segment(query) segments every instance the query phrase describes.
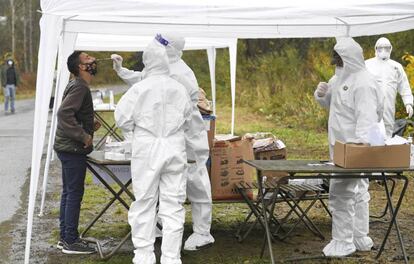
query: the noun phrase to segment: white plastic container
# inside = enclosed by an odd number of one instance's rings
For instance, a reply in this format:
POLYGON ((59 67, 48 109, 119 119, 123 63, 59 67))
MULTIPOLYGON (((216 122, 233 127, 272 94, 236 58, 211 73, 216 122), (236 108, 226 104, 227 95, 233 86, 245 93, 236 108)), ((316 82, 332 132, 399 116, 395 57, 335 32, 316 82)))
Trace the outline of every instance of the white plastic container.
POLYGON ((410 167, 414 167, 414 148, 413 139, 410 135, 407 139, 409 141, 410 147, 410 167))
POLYGON ((113 107, 114 109, 114 95, 112 90, 109 91, 109 96, 110 102, 109 102, 111 110, 113 107))

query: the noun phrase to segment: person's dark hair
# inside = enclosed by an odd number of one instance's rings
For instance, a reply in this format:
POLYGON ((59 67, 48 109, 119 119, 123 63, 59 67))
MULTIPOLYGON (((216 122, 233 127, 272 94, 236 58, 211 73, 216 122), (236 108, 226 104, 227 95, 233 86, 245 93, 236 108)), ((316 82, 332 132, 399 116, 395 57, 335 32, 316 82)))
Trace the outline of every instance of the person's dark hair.
POLYGON ((67 65, 69 72, 70 72, 75 76, 79 76, 79 64, 81 64, 79 55, 84 51, 75 51, 68 57, 67 61, 67 65))

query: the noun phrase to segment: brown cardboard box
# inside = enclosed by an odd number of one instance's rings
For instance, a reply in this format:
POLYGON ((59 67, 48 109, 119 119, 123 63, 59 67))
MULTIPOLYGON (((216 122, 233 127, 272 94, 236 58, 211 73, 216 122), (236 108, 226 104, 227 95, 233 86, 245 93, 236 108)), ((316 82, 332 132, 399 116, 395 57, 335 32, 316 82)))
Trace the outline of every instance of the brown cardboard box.
MULTIPOLYGON (((252 144, 251 140, 247 140, 223 141, 215 141, 214 146, 211 150, 211 176, 212 194, 213 200, 229 200, 242 199, 239 193, 235 189, 234 184, 243 181, 250 183, 252 182, 254 170, 241 160, 253 160, 254 158, 252 144)), ((252 197, 252 191, 247 194, 252 197)))
MULTIPOLYGON (((279 160, 286 159, 287 157, 286 148, 282 148, 284 149, 273 150, 260 152, 256 152, 255 155, 255 159, 258 160, 279 160)), ((262 175, 267 177, 268 180, 277 180, 285 176, 289 176, 287 172, 279 172, 263 171, 262 175)))
POLYGON ((403 145, 377 146, 370 146, 358 144, 347 144, 336 141, 334 148, 334 163, 338 166, 345 168, 405 168, 410 166, 410 145, 407 144, 403 145))
POLYGON ((215 137, 215 121, 216 117, 212 115, 203 115, 203 119, 206 127, 208 138, 209 149, 211 150, 213 146, 213 142, 215 137))
POLYGON ((209 148, 211 149, 213 147, 213 143, 215 135, 215 119, 209 121, 210 123, 210 127, 208 131, 207 130, 208 138, 209 148))

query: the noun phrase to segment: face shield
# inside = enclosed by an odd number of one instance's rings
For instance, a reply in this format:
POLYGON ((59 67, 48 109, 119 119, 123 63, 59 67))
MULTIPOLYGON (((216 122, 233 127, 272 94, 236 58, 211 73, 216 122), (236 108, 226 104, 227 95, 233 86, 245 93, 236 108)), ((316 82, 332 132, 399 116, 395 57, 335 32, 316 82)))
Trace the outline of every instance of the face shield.
POLYGON ((162 34, 157 34, 155 38, 156 42, 157 41, 164 46, 165 46, 170 62, 173 62, 181 58, 183 49, 184 49, 185 44, 185 40, 183 37, 176 35, 165 34, 161 35, 162 34))

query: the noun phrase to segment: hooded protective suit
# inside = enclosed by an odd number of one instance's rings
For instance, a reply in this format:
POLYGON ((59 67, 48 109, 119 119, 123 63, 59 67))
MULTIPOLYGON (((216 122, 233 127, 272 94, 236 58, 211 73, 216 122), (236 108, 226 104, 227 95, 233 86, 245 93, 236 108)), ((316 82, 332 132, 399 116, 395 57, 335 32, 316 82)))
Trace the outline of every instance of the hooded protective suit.
POLYGON ((413 106, 413 97, 407 76, 401 64, 395 61, 390 59, 392 48, 391 44, 388 39, 381 37, 383 38, 378 39, 375 46, 375 57, 367 60, 365 63, 367 68, 375 77, 384 94, 384 120, 387 136, 392 136, 393 132, 395 117, 395 108, 397 92, 400 94, 403 102, 406 107, 407 115, 411 118, 413 111, 412 104, 413 106))
MULTIPOLYGON (((199 90, 197 81, 193 72, 190 68, 181 58, 185 43, 184 38, 170 35, 156 36, 164 43, 167 53, 169 62, 170 76, 184 86, 192 102, 192 124, 195 130, 203 129, 201 133, 192 137, 186 137, 187 148, 186 150, 189 159, 198 161, 195 164, 191 164, 187 172, 187 197, 191 203, 193 224, 193 229, 194 233, 189 237, 185 244, 184 249, 189 250, 196 250, 203 246, 213 243, 214 239, 210 234, 212 211, 211 186, 206 165, 209 155, 209 151, 207 134, 202 117, 198 109, 197 105, 199 97, 199 90), (163 41, 167 40, 168 44, 163 41)), ((129 84, 133 84, 142 80, 146 75, 146 69, 142 72, 134 72, 120 66, 115 67, 115 62, 114 67, 120 78, 129 84), (116 68, 120 69, 118 72, 116 68)))
MULTIPOLYGON (((328 128, 331 159, 333 155, 333 146, 336 140, 344 142, 367 143, 366 134, 370 127, 381 120, 383 96, 372 75, 366 70, 363 57, 362 48, 351 38, 339 38, 334 48, 341 58, 344 64, 342 69, 338 67, 335 75, 329 80, 327 93, 321 97, 315 90, 315 99, 323 106, 329 108, 329 115, 328 128)), ((345 256, 353 253, 356 249, 364 251, 370 250, 373 244, 372 239, 368 236, 369 228, 369 204, 370 196, 368 192, 369 183, 367 179, 351 179, 347 180, 339 179, 330 181, 330 199, 329 203, 332 214, 332 241, 322 250, 326 256, 345 256)))
POLYGON ((133 263, 140 264, 155 264, 154 248, 156 217, 156 206, 159 201, 159 208, 158 215, 162 222, 163 232, 161 264, 181 264, 180 256, 181 244, 185 219, 185 210, 183 206, 186 196, 186 181, 185 172, 187 161, 185 135, 191 137, 201 132, 192 130, 191 120, 192 104, 183 86, 169 76, 168 61, 165 48, 154 41, 144 50, 143 59, 146 69, 146 75, 145 79, 131 87, 118 103, 115 113, 116 124, 125 133, 133 131, 131 168, 133 189, 136 200, 132 204, 128 215, 128 219, 132 232, 132 240, 135 247, 133 263))

